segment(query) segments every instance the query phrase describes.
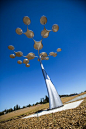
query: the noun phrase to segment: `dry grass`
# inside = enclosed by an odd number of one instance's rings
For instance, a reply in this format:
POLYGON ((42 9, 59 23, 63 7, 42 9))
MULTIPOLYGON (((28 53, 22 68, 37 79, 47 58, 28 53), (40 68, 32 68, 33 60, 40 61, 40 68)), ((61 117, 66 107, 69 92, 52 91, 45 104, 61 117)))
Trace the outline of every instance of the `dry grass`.
POLYGON ((8 121, 4 121, 0 123, 0 129, 86 129, 86 97, 84 100, 77 108, 63 111, 54 113, 41 116, 37 118, 38 117, 28 118, 29 119, 13 118, 13 119, 8 121))
MULTIPOLYGON (((5 115, 1 116, 0 117, 0 129, 15 129, 13 128, 18 129, 60 129, 62 126, 62 129, 64 129, 64 127, 69 129, 70 128, 72 129, 79 128, 83 127, 83 129, 85 129, 84 126, 86 125, 86 98, 82 99, 84 100, 81 104, 80 106, 75 109, 72 109, 68 110, 50 114, 38 117, 39 118, 32 118, 24 119, 20 119, 23 117, 34 113, 38 111, 38 110, 42 110, 48 108, 49 106, 49 104, 44 104, 32 107, 19 110, 15 111, 5 115)), ((63 103, 64 103, 70 100, 76 98, 74 97, 80 96, 78 95, 75 96, 62 98, 61 99, 63 103)), ((84 94, 86 94, 86 92, 85 92, 81 94, 80 95, 84 94)))
POLYGON ((0 116, 0 121, 2 121, 14 118, 15 117, 16 118, 20 116, 21 117, 22 116, 26 116, 34 113, 40 110, 45 110, 43 109, 49 108, 49 103, 45 104, 37 105, 36 106, 24 108, 24 109, 17 110, 4 115, 0 116))

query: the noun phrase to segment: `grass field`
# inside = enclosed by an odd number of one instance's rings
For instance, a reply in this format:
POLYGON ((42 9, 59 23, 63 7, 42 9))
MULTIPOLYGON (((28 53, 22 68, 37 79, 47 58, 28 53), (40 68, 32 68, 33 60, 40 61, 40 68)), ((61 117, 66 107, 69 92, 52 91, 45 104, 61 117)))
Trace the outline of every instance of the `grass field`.
MULTIPOLYGON (((75 128, 73 129, 78 128, 82 129, 80 128, 86 129, 84 128, 86 125, 86 98, 82 99, 84 100, 77 108, 68 110, 50 114, 41 116, 37 118, 33 117, 35 118, 21 119, 21 118, 25 116, 30 115, 40 110, 43 110, 49 108, 49 104, 47 103, 48 104, 43 104, 35 106, 29 108, 29 107, 12 112, 5 115, 0 116, 0 129, 15 129, 13 128, 18 129, 43 129, 41 128, 46 129, 58 129, 63 128, 61 129, 69 128, 67 129, 72 128, 70 129, 75 128)), ((78 95, 70 97, 66 97, 62 98, 61 99, 63 103, 63 104, 68 101, 80 95, 86 94, 86 92, 85 92, 83 93, 82 93, 78 95)))

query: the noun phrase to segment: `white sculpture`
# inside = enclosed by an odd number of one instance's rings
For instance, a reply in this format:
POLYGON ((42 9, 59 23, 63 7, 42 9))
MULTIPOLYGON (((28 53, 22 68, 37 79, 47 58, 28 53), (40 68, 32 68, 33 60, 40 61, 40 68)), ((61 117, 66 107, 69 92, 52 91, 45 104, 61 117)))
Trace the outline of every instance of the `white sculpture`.
POLYGON ((21 56, 25 58, 23 61, 19 60, 17 62, 18 64, 22 64, 22 62, 27 66, 25 67, 30 67, 29 60, 31 60, 35 58, 35 57, 39 59, 37 60, 40 61, 41 67, 43 74, 46 84, 49 98, 49 109, 51 109, 59 107, 63 105, 61 100, 52 82, 46 72, 41 61, 42 60, 49 60, 49 56, 51 56, 56 57, 57 55, 57 53, 58 51, 59 52, 63 49, 59 48, 57 50, 57 52, 54 52, 50 52, 49 55, 45 52, 40 53, 39 50, 41 50, 43 48, 43 44, 42 42, 43 38, 47 38, 49 35, 49 34, 51 31, 56 32, 59 30, 59 26, 56 24, 55 23, 52 27, 52 30, 47 30, 45 27, 46 22, 47 24, 47 20, 46 16, 42 16, 40 19, 40 23, 45 26, 44 27, 44 28, 41 32, 42 39, 39 41, 34 40, 34 33, 33 31, 28 29, 28 25, 30 25, 31 21, 29 17, 27 16, 26 15, 23 19, 24 24, 27 25, 27 30, 26 32, 22 32, 24 31, 20 28, 18 28, 17 27, 16 32, 18 35, 22 35, 23 34, 27 36, 25 37, 32 38, 34 42, 34 49, 38 50, 38 56, 35 56, 35 54, 31 52, 29 53, 28 53, 25 57, 21 51, 17 51, 17 52, 13 50, 16 48, 13 47, 15 46, 9 45, 8 48, 9 49, 14 51, 14 53, 16 54, 12 54, 11 53, 10 58, 21 57, 21 56))

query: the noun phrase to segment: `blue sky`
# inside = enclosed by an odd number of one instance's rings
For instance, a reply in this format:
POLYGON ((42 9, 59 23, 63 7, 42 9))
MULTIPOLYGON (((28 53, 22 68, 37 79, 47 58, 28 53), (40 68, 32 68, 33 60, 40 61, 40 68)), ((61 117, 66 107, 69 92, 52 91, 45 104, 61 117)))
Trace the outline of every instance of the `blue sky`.
POLYGON ((33 40, 28 38, 24 35, 17 35, 15 31, 16 28, 19 27, 25 32, 26 30, 26 26, 23 22, 23 16, 29 16, 31 20, 31 24, 29 25, 29 29, 33 30, 35 35, 34 38, 35 40, 40 41, 41 39, 41 32, 44 26, 40 24, 40 17, 44 14, 47 18, 47 23, 45 27, 50 30, 53 24, 59 24, 59 31, 55 33, 51 32, 48 38, 42 40, 43 45, 43 49, 39 52, 46 52, 48 53, 52 51, 56 51, 57 48, 62 48, 62 52, 58 53, 57 57, 52 57, 47 61, 42 61, 42 62, 47 73, 51 79, 55 86, 59 94, 64 94, 79 93, 86 90, 86 2, 81 0, 64 0, 66 1, 60 0, 32 0, 12 1, 8 1, 2 0, 0 10, 1 14, 0 23, 0 66, 1 70, 0 79, 0 111, 6 109, 13 108, 17 104, 21 106, 21 107, 25 105, 36 103, 38 101, 46 95, 47 95, 47 91, 46 87, 40 66, 40 65, 36 58, 34 60, 30 60, 30 66, 28 69, 24 64, 18 65, 16 60, 20 59, 23 60, 23 57, 12 59, 8 56, 14 52, 8 50, 8 46, 12 44, 15 48, 15 51, 22 51, 26 56, 30 52, 34 52, 37 56, 37 51, 33 47, 34 43, 33 40))

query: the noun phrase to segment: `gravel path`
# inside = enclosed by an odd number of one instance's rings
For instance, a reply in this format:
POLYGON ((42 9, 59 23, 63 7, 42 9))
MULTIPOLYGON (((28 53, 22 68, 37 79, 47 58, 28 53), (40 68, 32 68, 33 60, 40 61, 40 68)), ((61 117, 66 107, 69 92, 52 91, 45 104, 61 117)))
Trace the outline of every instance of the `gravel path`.
POLYGON ((86 97, 86 94, 79 96, 65 103, 67 103, 72 102, 78 100, 86 97))

